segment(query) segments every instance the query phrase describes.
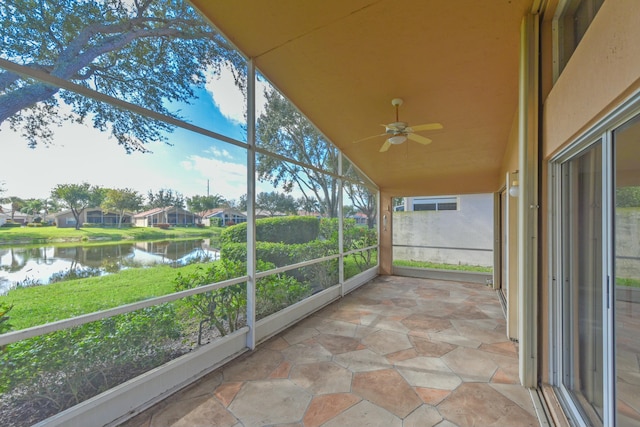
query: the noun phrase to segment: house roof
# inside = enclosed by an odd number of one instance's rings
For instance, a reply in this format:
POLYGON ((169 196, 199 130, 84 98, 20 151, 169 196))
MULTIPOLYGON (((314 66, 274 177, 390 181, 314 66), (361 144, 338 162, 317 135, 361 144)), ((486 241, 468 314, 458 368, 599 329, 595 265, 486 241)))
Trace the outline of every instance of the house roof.
POLYGON ((254 63, 257 69, 278 88, 337 146, 384 191, 397 196, 476 193, 496 191, 504 180, 501 169, 518 104, 520 29, 523 18, 538 0, 348 0, 301 1, 297 0, 266 1, 262 0, 230 1, 192 0, 193 4, 254 63), (404 102, 399 111, 399 119, 413 125, 439 121, 445 129, 424 133, 434 141, 425 147, 410 140, 381 154, 378 150, 386 138, 380 137, 354 144, 356 140, 385 132, 380 125, 396 121, 392 98, 402 98, 404 102))
POLYGON ((203 218, 207 218, 218 215, 218 214, 223 213, 234 215, 245 216, 247 215, 235 209, 229 208, 213 208, 215 209, 210 209, 200 213, 198 214, 203 218))
MULTIPOLYGON (((104 212, 108 214, 110 213, 117 214, 116 212, 110 211, 105 211, 98 207, 93 207, 89 208, 85 208, 83 212, 87 212, 96 211, 96 210, 104 212)), ((52 214, 53 217, 56 218, 63 215, 67 215, 73 212, 69 209, 67 209, 52 214)), ((123 216, 124 215, 134 216, 134 213, 130 212, 124 212, 123 216)))
POLYGON ((133 214, 134 218, 142 218, 150 216, 167 211, 171 211, 177 209, 179 212, 184 213, 196 215, 189 211, 183 208, 169 207, 165 207, 167 208, 153 208, 146 211, 141 212, 134 215, 133 214))

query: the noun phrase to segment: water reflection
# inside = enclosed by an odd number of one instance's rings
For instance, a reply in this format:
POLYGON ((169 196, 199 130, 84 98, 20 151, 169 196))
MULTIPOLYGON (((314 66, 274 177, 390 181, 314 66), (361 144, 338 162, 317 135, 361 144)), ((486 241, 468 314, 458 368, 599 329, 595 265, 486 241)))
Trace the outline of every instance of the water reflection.
POLYGON ((47 284, 58 281, 115 273, 124 268, 138 268, 162 264, 181 266, 191 263, 215 260, 219 258, 218 250, 210 247, 209 238, 179 241, 139 242, 85 246, 69 246, 17 247, 0 248, 0 294, 6 293, 10 289, 17 286, 29 286, 47 284))

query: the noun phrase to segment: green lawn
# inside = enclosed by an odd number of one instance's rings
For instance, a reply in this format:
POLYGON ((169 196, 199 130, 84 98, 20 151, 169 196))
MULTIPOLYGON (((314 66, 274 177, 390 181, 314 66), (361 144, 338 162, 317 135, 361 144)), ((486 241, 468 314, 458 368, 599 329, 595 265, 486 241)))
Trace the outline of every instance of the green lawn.
POLYGON ((123 270, 117 274, 67 281, 46 285, 13 289, 0 297, 0 301, 13 305, 10 315, 10 322, 15 330, 26 328, 118 306, 175 292, 174 280, 178 273, 187 274, 198 266, 193 264, 175 269, 165 265, 147 268, 123 270))
POLYGON ((401 266, 419 268, 425 268, 447 270, 461 271, 478 272, 490 273, 494 271, 492 267, 475 266, 468 265, 448 264, 442 264, 427 262, 418 261, 394 260, 393 265, 397 266, 401 266))
MULTIPOLYGON (((175 279, 178 273, 187 275, 199 266, 206 268, 209 264, 193 264, 178 268, 163 265, 146 268, 138 268, 123 270, 116 274, 66 281, 45 285, 12 289, 7 294, 0 296, 0 303, 4 302, 14 306, 9 315, 14 330, 18 330, 111 308, 175 292, 175 279)), ((359 273, 361 269, 350 257, 345 260, 345 276, 350 277, 359 273)))
POLYGON ((616 280, 616 285, 619 286, 629 287, 640 288, 640 281, 639 279, 631 278, 621 278, 617 277, 616 280))
POLYGON ((177 227, 166 230, 149 227, 131 227, 119 229, 115 228, 98 228, 88 227, 77 230, 73 228, 59 228, 51 226, 48 227, 0 227, 0 245, 63 242, 80 242, 134 240, 154 240, 184 238, 207 237, 220 235, 222 228, 177 227))

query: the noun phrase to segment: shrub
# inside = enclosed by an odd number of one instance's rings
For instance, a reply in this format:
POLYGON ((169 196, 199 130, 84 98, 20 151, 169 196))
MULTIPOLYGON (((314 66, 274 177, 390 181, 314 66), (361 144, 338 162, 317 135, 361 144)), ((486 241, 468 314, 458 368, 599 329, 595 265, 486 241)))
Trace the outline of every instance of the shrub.
POLYGON ((12 221, 7 221, 6 223, 2 225, 2 227, 9 228, 21 227, 22 226, 20 223, 10 222, 12 221))
MULTIPOLYGON (((258 260, 276 267, 281 267, 337 253, 337 243, 333 241, 324 241, 316 240, 302 244, 292 244, 261 242, 256 242, 256 255, 258 260)), ((322 288, 336 284, 338 275, 337 260, 334 260, 336 265, 332 270, 336 273, 324 279, 325 273, 319 274, 327 270, 326 266, 321 264, 309 266, 287 272, 287 274, 302 282, 321 283, 322 288)), ((229 243, 222 246, 221 253, 221 258, 235 262, 244 262, 246 258, 246 244, 240 243, 229 243)))
MULTIPOLYGON (((12 310, 13 306, 5 302, 0 302, 0 335, 8 332, 12 330, 13 326, 9 322, 10 318, 7 314, 12 310)), ((0 353, 2 353, 6 346, 0 345, 0 353)))
POLYGON ((154 227, 162 229, 169 229, 171 225, 167 223, 156 223, 158 224, 153 224, 153 228, 154 227))
POLYGON ((85 400, 159 365, 171 359, 174 351, 170 343, 179 336, 179 326, 172 304, 163 304, 93 322, 76 327, 50 333, 10 344, 0 356, 0 392, 15 391, 29 400, 58 412, 85 400))
MULTIPOLYGON (((339 218, 321 218, 319 226, 319 233, 318 238, 322 240, 333 240, 338 241, 339 218)), ((347 225, 348 219, 345 219, 345 228, 347 225)), ((353 221, 355 224, 355 220, 350 220, 353 221)))
POLYGON ((260 319, 265 317, 291 305, 305 298, 311 294, 309 286, 303 284, 284 273, 280 273, 262 278, 257 281, 256 294, 256 318, 260 319))
MULTIPOLYGON (((283 217, 265 218, 256 220, 256 241, 265 242, 295 244, 308 242, 317 239, 320 225, 318 219, 314 217, 300 216, 283 217)), ((247 226, 246 222, 225 229, 222 233, 221 240, 224 243, 246 243, 247 226)))
MULTIPOLYGON (((201 318, 198 344, 202 342, 202 328, 205 322, 215 327, 222 336, 237 330, 240 326, 241 315, 246 307, 246 285, 242 283, 216 290, 187 297, 183 300, 191 307, 191 315, 201 318)), ((206 268, 199 266, 187 276, 179 273, 174 281, 176 292, 191 289, 204 285, 218 282, 245 275, 246 271, 245 264, 227 260, 221 260, 206 268)))
MULTIPOLYGON (((246 310, 246 282, 211 291, 186 297, 185 301, 191 308, 191 316, 199 318, 200 325, 198 343, 202 344, 203 326, 207 323, 216 328, 222 337, 242 327, 242 317, 246 310)), ((309 287, 298 282, 295 278, 282 274, 278 274, 259 279, 256 285, 256 303, 257 317, 264 317, 302 299, 310 294, 309 287)), ((207 268, 200 267, 187 275, 178 274, 175 280, 175 288, 177 292, 245 275, 247 263, 223 259, 207 268)), ((262 271, 273 269, 273 265, 258 261, 258 269, 262 271)))
POLYGON ((39 223, 34 222, 26 224, 27 227, 42 227, 43 225, 42 223, 38 222, 39 223))

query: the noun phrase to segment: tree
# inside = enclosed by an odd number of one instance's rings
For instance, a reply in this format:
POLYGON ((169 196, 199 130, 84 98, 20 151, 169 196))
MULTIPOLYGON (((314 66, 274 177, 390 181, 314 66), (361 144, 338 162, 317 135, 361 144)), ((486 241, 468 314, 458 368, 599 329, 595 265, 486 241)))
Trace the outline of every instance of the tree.
POLYGON ((85 182, 81 184, 58 184, 51 192, 51 196, 59 201, 69 209, 71 210, 76 222, 75 227, 77 231, 81 225, 80 216, 85 209, 91 205, 92 199, 96 198, 94 193, 101 190, 98 186, 93 189, 89 183, 85 182))
MULTIPOLYGON (((335 147, 323 138, 310 122, 276 91, 267 92, 265 109, 257 120, 256 137, 258 146, 272 152, 315 167, 321 170, 337 172, 339 151, 335 147)), ((262 181, 269 181, 276 187, 281 187, 287 194, 296 188, 303 193, 303 198, 319 200, 322 212, 330 217, 337 217, 338 207, 338 181, 330 175, 264 154, 258 154, 257 165, 258 178, 262 181)))
POLYGON ((15 196, 9 196, 2 199, 1 199, 3 203, 7 203, 11 205, 11 219, 13 222, 15 213, 21 211, 25 204, 25 201, 19 197, 15 196))
POLYGON ((359 184, 349 181, 344 181, 343 187, 357 212, 361 212, 367 216, 367 225, 369 228, 373 228, 376 222, 377 210, 377 200, 376 195, 363 184, 359 184))
POLYGON ((182 208, 184 207, 184 199, 181 194, 170 189, 161 189, 155 193, 149 191, 147 196, 149 201, 148 206, 151 208, 160 208, 164 210, 164 222, 167 223, 168 221, 168 212, 167 208, 171 207, 182 208))
POLYGON ((239 199, 236 204, 234 200, 227 202, 228 207, 236 208, 237 209, 241 211, 247 211, 247 194, 244 194, 239 197, 239 199))
POLYGON ((22 212, 29 214, 35 217, 42 212, 44 212, 46 204, 45 200, 39 199, 26 199, 24 205, 21 209, 21 213, 22 212))
MULTIPOLYGON (((195 98, 195 90, 204 86, 207 72, 219 73, 223 66, 233 70, 238 86, 246 85, 245 61, 185 0, 84 0, 6 0, 0 3, 0 31, 2 35, 0 57, 15 61, 29 68, 136 104, 162 114, 178 117, 169 107, 169 103, 188 103, 195 98)), ((32 148, 39 144, 51 142, 54 134, 52 127, 66 120, 83 121, 90 118, 94 127, 102 131, 108 131, 128 151, 147 151, 143 144, 150 141, 167 140, 165 134, 174 128, 169 124, 139 116, 71 91, 60 91, 60 87, 38 80, 23 77, 11 71, 0 71, 0 125, 7 120, 12 129, 21 132, 32 148), (58 108, 64 103, 70 108, 58 108)))
POLYGON ((320 206, 316 198, 312 198, 300 197, 296 202, 297 206, 307 214, 319 213, 320 209, 320 206))
POLYGON ((279 213, 294 214, 297 212, 296 203, 293 197, 282 193, 272 192, 260 192, 256 198, 256 208, 267 212, 270 216, 274 216, 279 213))
POLYGON ((143 202, 143 198, 137 191, 127 188, 123 189, 107 189, 106 192, 105 198, 101 205, 103 210, 111 211, 115 211, 119 214, 118 228, 121 228, 122 221, 125 211, 130 211, 134 212, 140 209, 143 202))
POLYGON ((629 187, 618 187, 616 190, 616 207, 640 207, 640 186, 633 186, 629 187))
POLYGON ((376 222, 377 212, 377 191, 373 190, 366 186, 361 175, 353 165, 350 165, 344 173, 345 178, 347 178, 343 183, 343 187, 348 197, 357 211, 363 213, 367 218, 367 225, 369 228, 373 228, 376 222))
POLYGON ((193 212, 203 212, 207 210, 217 208, 222 206, 225 201, 224 197, 218 194, 211 195, 203 196, 197 195, 190 198, 186 198, 186 203, 189 210, 193 212))
POLYGON ((343 208, 343 213, 344 217, 353 217, 358 211, 354 206, 350 205, 344 205, 343 208))
POLYGON ((49 198, 45 200, 45 207, 44 205, 45 214, 48 214, 52 212, 58 212, 61 210, 59 205, 59 201, 53 198, 49 198))

